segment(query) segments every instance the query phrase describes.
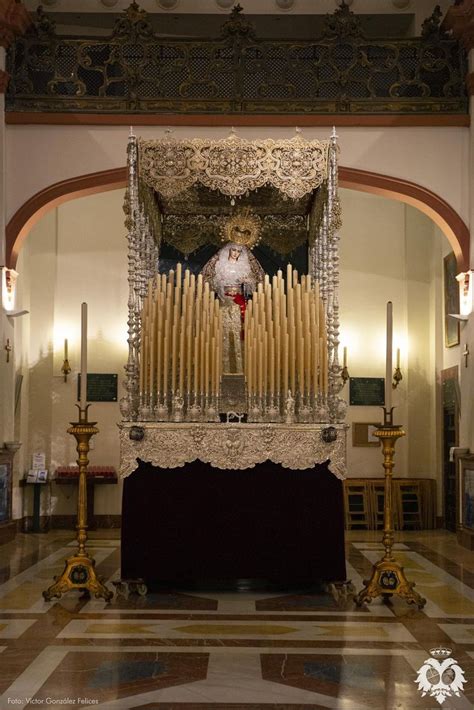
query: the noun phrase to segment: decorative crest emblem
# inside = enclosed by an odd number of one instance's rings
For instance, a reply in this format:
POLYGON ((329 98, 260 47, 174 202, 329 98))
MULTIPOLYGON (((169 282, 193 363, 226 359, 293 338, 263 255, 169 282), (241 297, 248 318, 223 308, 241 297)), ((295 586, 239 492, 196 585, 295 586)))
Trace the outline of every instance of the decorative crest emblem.
POLYGON ((221 229, 222 242, 231 242, 252 249, 260 241, 261 235, 261 219, 251 211, 249 207, 238 210, 226 220, 221 229))
POLYGON ((446 699, 455 695, 459 698, 466 681, 464 677, 464 672, 455 659, 451 658, 452 649, 441 647, 430 649, 431 658, 426 659, 418 671, 418 676, 414 682, 418 684, 418 689, 421 693, 422 698, 427 695, 435 698, 441 706, 446 699))

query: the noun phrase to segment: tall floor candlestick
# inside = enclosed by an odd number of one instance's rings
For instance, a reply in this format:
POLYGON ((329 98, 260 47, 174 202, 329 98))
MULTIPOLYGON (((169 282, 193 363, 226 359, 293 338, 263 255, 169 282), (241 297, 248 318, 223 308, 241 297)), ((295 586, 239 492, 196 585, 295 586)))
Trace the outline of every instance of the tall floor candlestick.
POLYGON ((391 417, 392 401, 392 367, 393 345, 393 308, 392 303, 390 300, 387 304, 386 344, 386 365, 385 388, 385 408, 389 417, 391 417))
POLYGON ((370 579, 365 579, 363 588, 354 598, 355 603, 360 606, 380 596, 386 601, 396 594, 410 604, 416 605, 421 610, 427 601, 414 589, 415 583, 408 580, 403 567, 395 558, 392 551, 394 540, 393 517, 393 487, 392 480, 394 464, 395 446, 397 440, 405 435, 401 426, 393 425, 391 419, 388 425, 387 420, 387 410, 384 409, 385 423, 373 433, 381 441, 384 460, 383 465, 385 472, 384 501, 384 529, 382 543, 386 553, 379 561, 373 564, 370 579))
POLYGON ((93 593, 97 598, 101 597, 108 602, 113 596, 113 592, 108 589, 97 575, 95 567, 95 559, 86 551, 87 533, 87 475, 89 444, 91 437, 100 431, 94 426, 95 422, 88 422, 88 407, 86 403, 87 349, 87 304, 83 302, 81 310, 81 393, 79 411, 79 421, 71 423, 68 433, 74 436, 77 444, 76 448, 78 455, 77 463, 79 470, 76 535, 77 543, 77 549, 75 553, 66 559, 64 570, 47 589, 43 591, 43 596, 46 601, 50 601, 53 597, 59 597, 66 592, 72 590, 78 590, 88 594, 93 593))
POLYGON ((81 410, 85 410, 87 399, 87 329, 88 331, 87 322, 88 318, 87 303, 83 302, 81 306, 81 374, 80 397, 80 406, 81 410))

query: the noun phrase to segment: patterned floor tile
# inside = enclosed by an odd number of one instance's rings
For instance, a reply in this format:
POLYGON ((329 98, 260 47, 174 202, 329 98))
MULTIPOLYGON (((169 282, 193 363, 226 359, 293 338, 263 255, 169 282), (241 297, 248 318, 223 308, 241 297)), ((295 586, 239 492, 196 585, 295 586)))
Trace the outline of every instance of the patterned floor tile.
MULTIPOLYGON (((439 531, 397 534, 395 554, 428 602, 424 610, 413 609, 397 596, 385 604, 381 598, 360 609, 348 602, 338 607, 332 595, 321 589, 271 591, 165 590, 143 597, 115 598, 110 605, 96 599, 82 599, 77 591, 47 604, 40 595, 62 568, 75 543, 67 532, 55 531, 46 535, 19 535, 17 548, 8 543, 0 548, 0 625, 1 654, 0 707, 36 708, 31 699, 89 698, 101 710, 205 710, 294 710, 331 708, 335 710, 393 710, 432 709, 435 702, 421 696, 414 681, 431 648, 441 644, 451 648, 467 679, 465 694, 445 702, 442 710, 472 709, 474 702, 474 553, 458 547, 455 535, 439 531)), ((350 531, 347 537, 347 575, 358 591, 382 553, 381 532, 350 531)), ((119 577, 119 531, 93 533, 90 548, 96 558, 98 573, 110 581, 119 577)))

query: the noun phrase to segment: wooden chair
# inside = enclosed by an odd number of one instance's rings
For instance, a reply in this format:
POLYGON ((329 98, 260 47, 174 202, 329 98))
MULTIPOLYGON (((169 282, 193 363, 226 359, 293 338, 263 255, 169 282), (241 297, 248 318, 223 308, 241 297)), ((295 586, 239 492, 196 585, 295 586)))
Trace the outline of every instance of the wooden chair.
POLYGON ((397 481, 398 503, 398 512, 401 529, 423 529, 421 497, 421 487, 420 483, 415 481, 407 482, 397 481))
POLYGON ((372 516, 372 525, 373 529, 382 529, 384 525, 384 501, 385 499, 384 482, 373 482, 371 486, 372 516))
POLYGON ((370 529, 371 525, 370 516, 370 507, 369 502, 368 487, 366 482, 355 482, 350 480, 346 480, 344 486, 345 523, 346 529, 361 528, 370 529))

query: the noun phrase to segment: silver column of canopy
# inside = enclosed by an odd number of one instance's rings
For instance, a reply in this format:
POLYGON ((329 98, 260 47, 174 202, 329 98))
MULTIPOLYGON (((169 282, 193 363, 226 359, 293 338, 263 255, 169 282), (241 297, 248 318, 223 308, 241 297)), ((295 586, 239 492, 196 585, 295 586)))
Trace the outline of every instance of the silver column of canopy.
POLYGON ((329 223, 327 247, 328 311, 327 319, 328 335, 329 396, 328 403, 330 418, 331 422, 340 422, 344 420, 347 407, 346 402, 337 396, 341 390, 344 384, 340 376, 341 370, 339 363, 339 303, 338 299, 339 279, 339 239, 338 230, 340 226, 340 209, 338 193, 338 164, 337 155, 338 149, 336 132, 333 128, 329 150, 328 183, 328 194, 327 209, 329 217, 329 223))
POLYGON ((127 153, 128 187, 124 209, 127 214, 126 224, 128 228, 128 282, 129 286, 128 307, 128 360, 125 367, 126 379, 124 383, 127 394, 120 400, 120 408, 123 418, 128 421, 135 421, 137 417, 138 405, 139 364, 138 358, 140 339, 140 307, 138 291, 139 287, 139 236, 138 213, 138 148, 136 136, 131 132, 129 138, 127 153))
POLYGON ((136 421, 139 415, 139 368, 141 325, 141 312, 149 281, 158 271, 159 249, 153 233, 149 218, 139 196, 139 169, 138 144, 136 136, 131 132, 129 138, 127 153, 128 183, 128 192, 126 210, 128 214, 128 279, 129 287, 128 310, 128 361, 125 367, 126 375, 125 387, 127 394, 121 399, 120 407, 123 418, 128 421, 136 421))
MULTIPOLYGON (((338 163, 337 156, 338 150, 336 133, 333 129, 329 146, 328 165, 327 196, 321 209, 319 224, 312 224, 315 235, 309 254, 309 268, 311 276, 319 281, 321 296, 325 306, 328 341, 329 386, 328 401, 322 403, 323 407, 327 406, 330 422, 340 422, 344 420, 346 409, 345 401, 337 396, 343 385, 340 375, 341 369, 338 356, 339 338, 339 305, 338 301, 339 271, 338 229, 340 225, 340 213, 338 193, 338 163)), ((312 217, 314 222, 317 218, 317 209, 315 204, 312 217)))

